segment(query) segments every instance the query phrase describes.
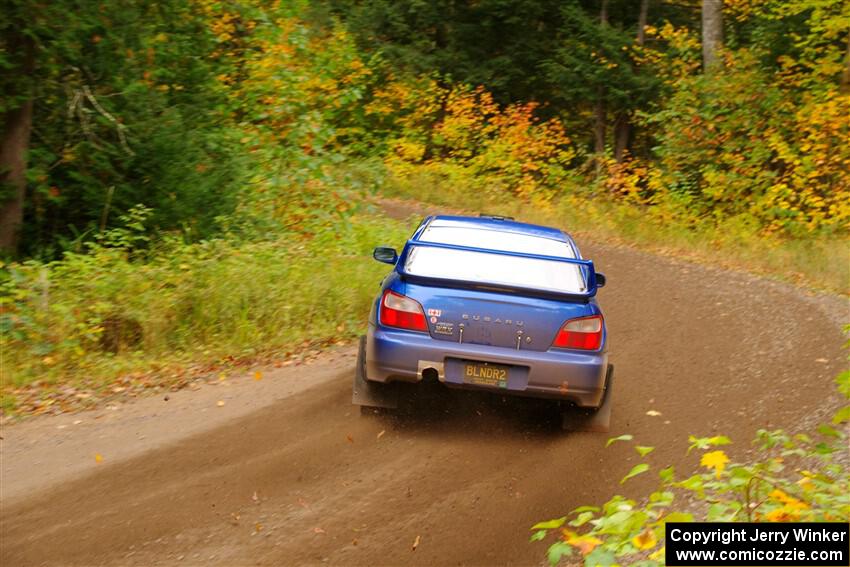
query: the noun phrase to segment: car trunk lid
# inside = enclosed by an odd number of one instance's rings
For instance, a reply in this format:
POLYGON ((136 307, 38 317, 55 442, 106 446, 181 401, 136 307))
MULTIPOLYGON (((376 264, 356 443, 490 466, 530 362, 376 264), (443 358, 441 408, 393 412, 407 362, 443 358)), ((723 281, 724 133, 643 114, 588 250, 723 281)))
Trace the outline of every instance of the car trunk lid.
POLYGON ((518 296, 502 293, 468 289, 438 288, 429 286, 409 284, 409 294, 421 302, 425 310, 431 337, 437 340, 477 344, 524 350, 543 351, 549 349, 560 328, 567 320, 589 314, 592 310, 587 303, 563 301, 534 297, 518 296))

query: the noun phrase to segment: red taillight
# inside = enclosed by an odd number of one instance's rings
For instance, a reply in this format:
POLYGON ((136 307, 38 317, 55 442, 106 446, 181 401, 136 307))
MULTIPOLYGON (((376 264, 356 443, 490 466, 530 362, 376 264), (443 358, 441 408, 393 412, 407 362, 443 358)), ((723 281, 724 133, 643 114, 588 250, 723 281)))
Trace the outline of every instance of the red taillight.
POLYGON ((427 331, 427 324, 425 314, 422 307, 419 303, 412 299, 394 292, 387 290, 382 297, 380 313, 380 320, 383 325, 417 331, 427 331))
POLYGON ((566 348, 588 350, 595 350, 599 348, 601 344, 603 327, 603 320, 601 315, 573 319, 565 323, 556 337, 553 346, 562 348, 566 348))

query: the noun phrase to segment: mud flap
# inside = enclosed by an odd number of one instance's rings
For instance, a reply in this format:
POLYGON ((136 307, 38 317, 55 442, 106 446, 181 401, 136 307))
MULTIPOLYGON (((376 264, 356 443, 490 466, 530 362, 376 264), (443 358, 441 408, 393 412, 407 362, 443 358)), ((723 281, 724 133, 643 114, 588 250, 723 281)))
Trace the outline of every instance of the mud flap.
POLYGON ((613 365, 609 365, 607 370, 605 391, 603 397, 602 404, 595 410, 568 409, 562 412, 562 429, 572 431, 580 431, 605 433, 609 432, 610 428, 613 400, 612 392, 613 378, 613 365))
POLYGON ((366 379, 366 336, 361 336, 353 384, 353 390, 352 403, 362 407, 383 408, 394 409, 398 407, 398 384, 392 383, 387 384, 370 381, 366 379))

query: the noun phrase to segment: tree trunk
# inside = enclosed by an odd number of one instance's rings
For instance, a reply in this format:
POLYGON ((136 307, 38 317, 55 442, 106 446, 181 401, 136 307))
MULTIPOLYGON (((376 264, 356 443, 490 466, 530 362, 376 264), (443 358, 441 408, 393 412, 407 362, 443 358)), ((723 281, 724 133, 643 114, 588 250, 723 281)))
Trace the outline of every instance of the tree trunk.
POLYGON ((641 3, 639 11, 638 26, 636 41, 637 46, 643 46, 645 42, 645 30, 648 18, 649 0, 641 0, 641 3))
MULTIPOLYGON (((594 150, 596 154, 603 154, 605 150, 607 131, 607 111, 605 98, 606 94, 604 86, 599 86, 596 93, 594 138, 594 150)), ((600 24, 603 28, 608 25, 608 0, 602 0, 600 8, 600 24)), ((600 171, 601 167, 601 162, 597 159, 597 175, 600 171)))
POLYGON ((605 147, 607 131, 607 111, 604 99, 604 89, 600 87, 597 91, 597 100, 595 106, 594 151, 598 154, 605 152, 605 147))
POLYGON ((614 151, 614 156, 617 163, 621 163, 625 157, 626 153, 630 146, 632 127, 630 117, 627 112, 622 112, 617 115, 614 127, 615 144, 614 151))
MULTIPOLYGON (((617 116, 615 123, 614 130, 615 141, 614 144, 614 156, 617 163, 621 163, 626 155, 627 151, 631 149, 631 143, 634 128, 629 113, 625 112, 620 112, 617 116)), ((645 30, 648 18, 649 0, 641 0, 638 17, 638 27, 635 42, 637 46, 643 46, 645 42, 645 30)))
POLYGON ((722 12, 723 8, 722 0, 702 0, 702 37, 703 65, 704 71, 708 72, 717 67, 720 63, 718 51, 722 47, 723 39, 723 16, 722 12))
POLYGON ((840 91, 843 93, 850 93, 850 34, 848 34, 847 49, 845 59, 845 68, 841 78, 840 85, 840 91))
MULTIPOLYGON (((0 203, 0 250, 13 255, 17 252, 20 231, 23 220, 23 213, 26 188, 26 172, 27 166, 26 157, 29 144, 32 122, 33 102, 31 96, 18 107, 7 111, 3 117, 2 130, 0 134, 0 189, 8 198, 0 203)), ((31 39, 20 36, 11 38, 8 44, 13 54, 16 48, 20 48, 22 82, 28 86, 34 66, 34 46, 31 39)))

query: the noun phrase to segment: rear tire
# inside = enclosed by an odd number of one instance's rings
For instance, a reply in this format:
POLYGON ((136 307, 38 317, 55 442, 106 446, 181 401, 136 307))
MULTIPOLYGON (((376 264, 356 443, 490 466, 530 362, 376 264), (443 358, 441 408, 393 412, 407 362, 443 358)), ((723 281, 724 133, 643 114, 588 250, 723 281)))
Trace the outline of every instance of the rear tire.
POLYGON ((586 409, 578 408, 570 408, 562 411, 562 429, 570 431, 581 431, 607 433, 610 429, 613 400, 612 386, 613 382, 613 365, 609 364, 607 369, 605 386, 602 401, 599 407, 586 409))
POLYGON ((366 373, 366 337, 361 335, 352 392, 352 403, 360 406, 361 415, 371 415, 382 412, 387 409, 394 409, 398 407, 398 391, 397 384, 393 383, 385 384, 368 380, 366 373))

